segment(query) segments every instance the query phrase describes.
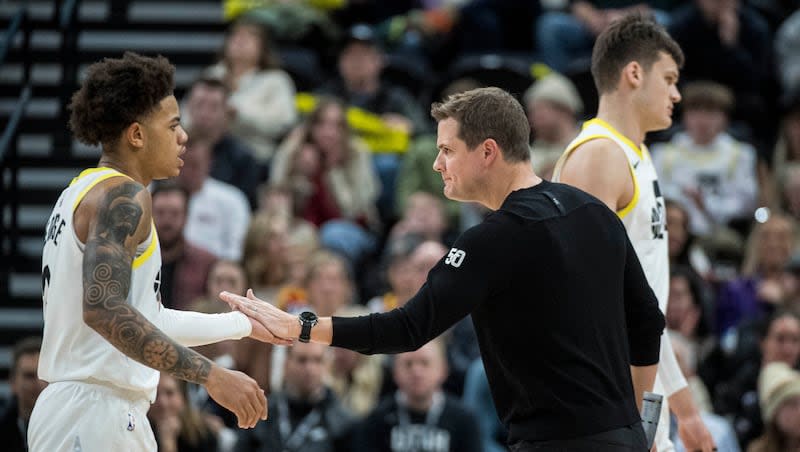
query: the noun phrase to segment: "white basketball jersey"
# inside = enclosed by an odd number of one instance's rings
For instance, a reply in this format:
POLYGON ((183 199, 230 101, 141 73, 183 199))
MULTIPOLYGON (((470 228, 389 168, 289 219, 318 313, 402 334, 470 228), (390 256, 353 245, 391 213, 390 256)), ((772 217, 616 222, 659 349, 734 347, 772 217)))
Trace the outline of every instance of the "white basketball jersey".
MULTIPOLYGON (((61 194, 51 214, 46 227, 42 264, 44 331, 38 371, 39 377, 48 382, 79 380, 97 381, 125 389, 139 392, 153 402, 159 377, 158 372, 127 357, 83 322, 83 268, 84 244, 79 241, 74 229, 73 214, 84 197, 95 185, 111 177, 128 177, 112 168, 94 168, 83 171, 61 194)), ((148 319, 154 319, 159 309, 159 293, 161 258, 155 226, 146 242, 140 245, 133 263, 130 289, 127 301, 148 319)))
POLYGON ((603 120, 596 118, 585 122, 579 135, 570 143, 557 163, 553 173, 553 180, 558 181, 565 161, 578 146, 588 141, 599 138, 611 139, 622 148, 628 160, 634 186, 634 194, 629 204, 617 212, 627 231, 630 240, 636 252, 648 281, 658 299, 660 310, 665 313, 669 291, 669 263, 664 201, 658 183, 657 174, 650 155, 646 147, 642 145, 641 149, 603 120))

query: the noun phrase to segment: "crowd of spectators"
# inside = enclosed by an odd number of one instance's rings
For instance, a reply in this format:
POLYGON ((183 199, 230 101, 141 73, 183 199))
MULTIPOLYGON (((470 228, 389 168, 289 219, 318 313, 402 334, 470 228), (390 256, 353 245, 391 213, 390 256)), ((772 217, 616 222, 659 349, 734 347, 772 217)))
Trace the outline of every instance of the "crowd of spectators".
MULTIPOLYGON (((182 97, 182 117, 190 138, 181 176, 153 186, 153 215, 162 252, 161 301, 168 307, 218 313, 228 308, 214 299, 221 290, 242 293, 251 286, 258 296, 294 313, 310 308, 320 315, 378 312, 401 306, 425 283, 426 273, 447 253, 453 238, 488 213, 482 206, 455 203, 442 197, 442 181, 431 167, 437 151, 434 125, 427 110, 441 95, 493 83, 509 89, 524 103, 532 127, 531 156, 537 173, 547 178, 565 145, 579 132, 581 120, 591 118, 596 99, 586 77, 593 40, 612 20, 632 11, 654 15, 681 45, 686 55, 674 128, 647 138, 665 196, 672 272, 667 320, 676 353, 719 450, 783 451, 800 449, 800 214, 800 14, 798 1, 696 0, 692 1, 560 0, 411 0, 399 1, 224 2, 229 25, 223 46, 182 97), (502 76, 504 61, 525 62, 528 89, 515 90, 518 71, 502 76), (291 59, 292 52, 311 54, 322 72, 315 74, 291 59)), ((310 344, 276 347, 246 340, 203 347, 199 351, 222 365, 249 373, 269 393, 270 419, 249 431, 238 430, 232 417, 198 387, 163 375, 149 419, 163 451, 501 451, 506 433, 493 408, 469 319, 418 351, 396 356, 365 356, 310 344)), ((24 431, 33 401, 43 385, 35 376, 38 342, 27 339, 15 350, 11 375, 12 398, 0 423, 9 450, 24 450, 24 431)))

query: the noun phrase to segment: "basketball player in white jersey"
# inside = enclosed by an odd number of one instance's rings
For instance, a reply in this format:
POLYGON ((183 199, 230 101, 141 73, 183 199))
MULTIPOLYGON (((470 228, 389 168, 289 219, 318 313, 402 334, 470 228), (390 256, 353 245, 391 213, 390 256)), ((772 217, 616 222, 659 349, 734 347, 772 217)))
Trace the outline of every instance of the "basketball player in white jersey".
POLYGON ((204 386, 215 400, 235 413, 240 427, 250 428, 267 415, 265 395, 254 380, 242 373, 226 370, 186 347, 249 336, 264 340, 272 339, 266 330, 239 313, 211 315, 165 309, 160 303, 159 290, 161 257, 151 214, 151 199, 146 187, 153 180, 179 175, 187 135, 180 126, 178 104, 172 92, 174 67, 163 57, 149 58, 127 52, 122 59, 107 59, 91 66, 81 89, 72 97, 70 125, 77 140, 103 148, 98 167, 81 172, 60 196, 47 224, 43 257, 43 291, 44 335, 38 372, 41 378, 51 383, 35 404, 28 432, 31 452, 122 451, 156 451, 156 443, 145 414, 154 400, 160 371, 204 386))
MULTIPOLYGON (((598 37, 593 50, 591 71, 600 96, 597 117, 585 123, 579 135, 568 146, 554 169, 553 180, 576 186, 600 199, 621 218, 651 286, 656 294, 661 312, 666 312, 669 284, 668 252, 664 205, 653 163, 643 141, 647 132, 666 129, 670 126, 673 105, 681 100, 676 84, 684 57, 680 48, 664 29, 651 20, 637 15, 629 15, 612 24, 598 37)), ((669 439, 669 406, 677 417, 680 436, 688 450, 715 451, 713 439, 703 423, 676 360, 668 336, 662 336, 660 359, 654 392, 667 396, 662 410, 655 442, 658 452, 668 452, 675 449, 669 439)))

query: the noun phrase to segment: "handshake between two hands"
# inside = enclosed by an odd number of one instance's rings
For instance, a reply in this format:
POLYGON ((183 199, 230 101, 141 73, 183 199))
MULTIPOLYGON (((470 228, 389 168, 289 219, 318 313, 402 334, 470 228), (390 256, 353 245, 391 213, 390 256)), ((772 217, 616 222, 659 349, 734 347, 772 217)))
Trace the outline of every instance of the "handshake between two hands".
POLYGON ((292 345, 299 336, 301 331, 301 327, 297 317, 281 310, 271 304, 256 297, 251 289, 247 290, 246 296, 237 295, 225 291, 220 293, 219 298, 230 306, 232 310, 241 312, 248 317, 252 326, 251 338, 276 345, 292 345))

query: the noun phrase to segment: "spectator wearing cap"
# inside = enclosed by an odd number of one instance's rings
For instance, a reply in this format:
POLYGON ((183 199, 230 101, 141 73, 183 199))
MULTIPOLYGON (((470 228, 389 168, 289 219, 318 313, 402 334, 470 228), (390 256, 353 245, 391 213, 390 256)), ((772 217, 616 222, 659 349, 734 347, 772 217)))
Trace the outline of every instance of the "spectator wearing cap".
POLYGON ((357 24, 350 28, 340 51, 338 61, 339 78, 321 87, 318 92, 335 96, 345 100, 349 104, 381 116, 389 124, 413 133, 419 133, 430 129, 430 124, 425 113, 414 99, 408 92, 381 79, 381 73, 385 63, 384 54, 376 33, 372 27, 366 24, 357 24))
POLYGON ((749 219, 755 207, 758 191, 756 168, 756 152, 753 146, 735 138, 727 132, 729 114, 734 104, 733 95, 729 89, 715 82, 691 82, 684 88, 682 122, 685 130, 676 134, 669 143, 653 145, 654 163, 660 177, 664 195, 684 201, 690 215, 690 229, 692 233, 703 236, 710 234, 716 227, 728 225, 733 221, 749 219))
POLYGON ((533 137, 533 141, 531 145, 531 160, 535 173, 548 180, 557 161, 570 141, 578 135, 577 117, 582 113, 583 103, 573 83, 566 76, 553 72, 537 80, 524 94, 524 103, 526 107, 533 137))
MULTIPOLYGON (((401 87, 392 85, 380 77, 385 64, 384 55, 375 31, 367 24, 356 24, 348 32, 338 58, 338 78, 322 86, 317 93, 331 95, 342 99, 348 104, 379 116, 387 126, 412 136, 431 130, 428 117, 414 97, 401 87)), ((397 153, 384 153, 374 155, 373 162, 380 178, 382 188, 377 204, 382 220, 390 220, 394 214, 394 189, 401 160, 397 153)), ((356 127, 356 134, 363 133, 356 127)))
POLYGON ((759 400, 763 417, 766 427, 764 434, 749 444, 747 452, 779 452, 800 450, 800 374, 783 362, 775 362, 764 367, 758 381, 759 400))

